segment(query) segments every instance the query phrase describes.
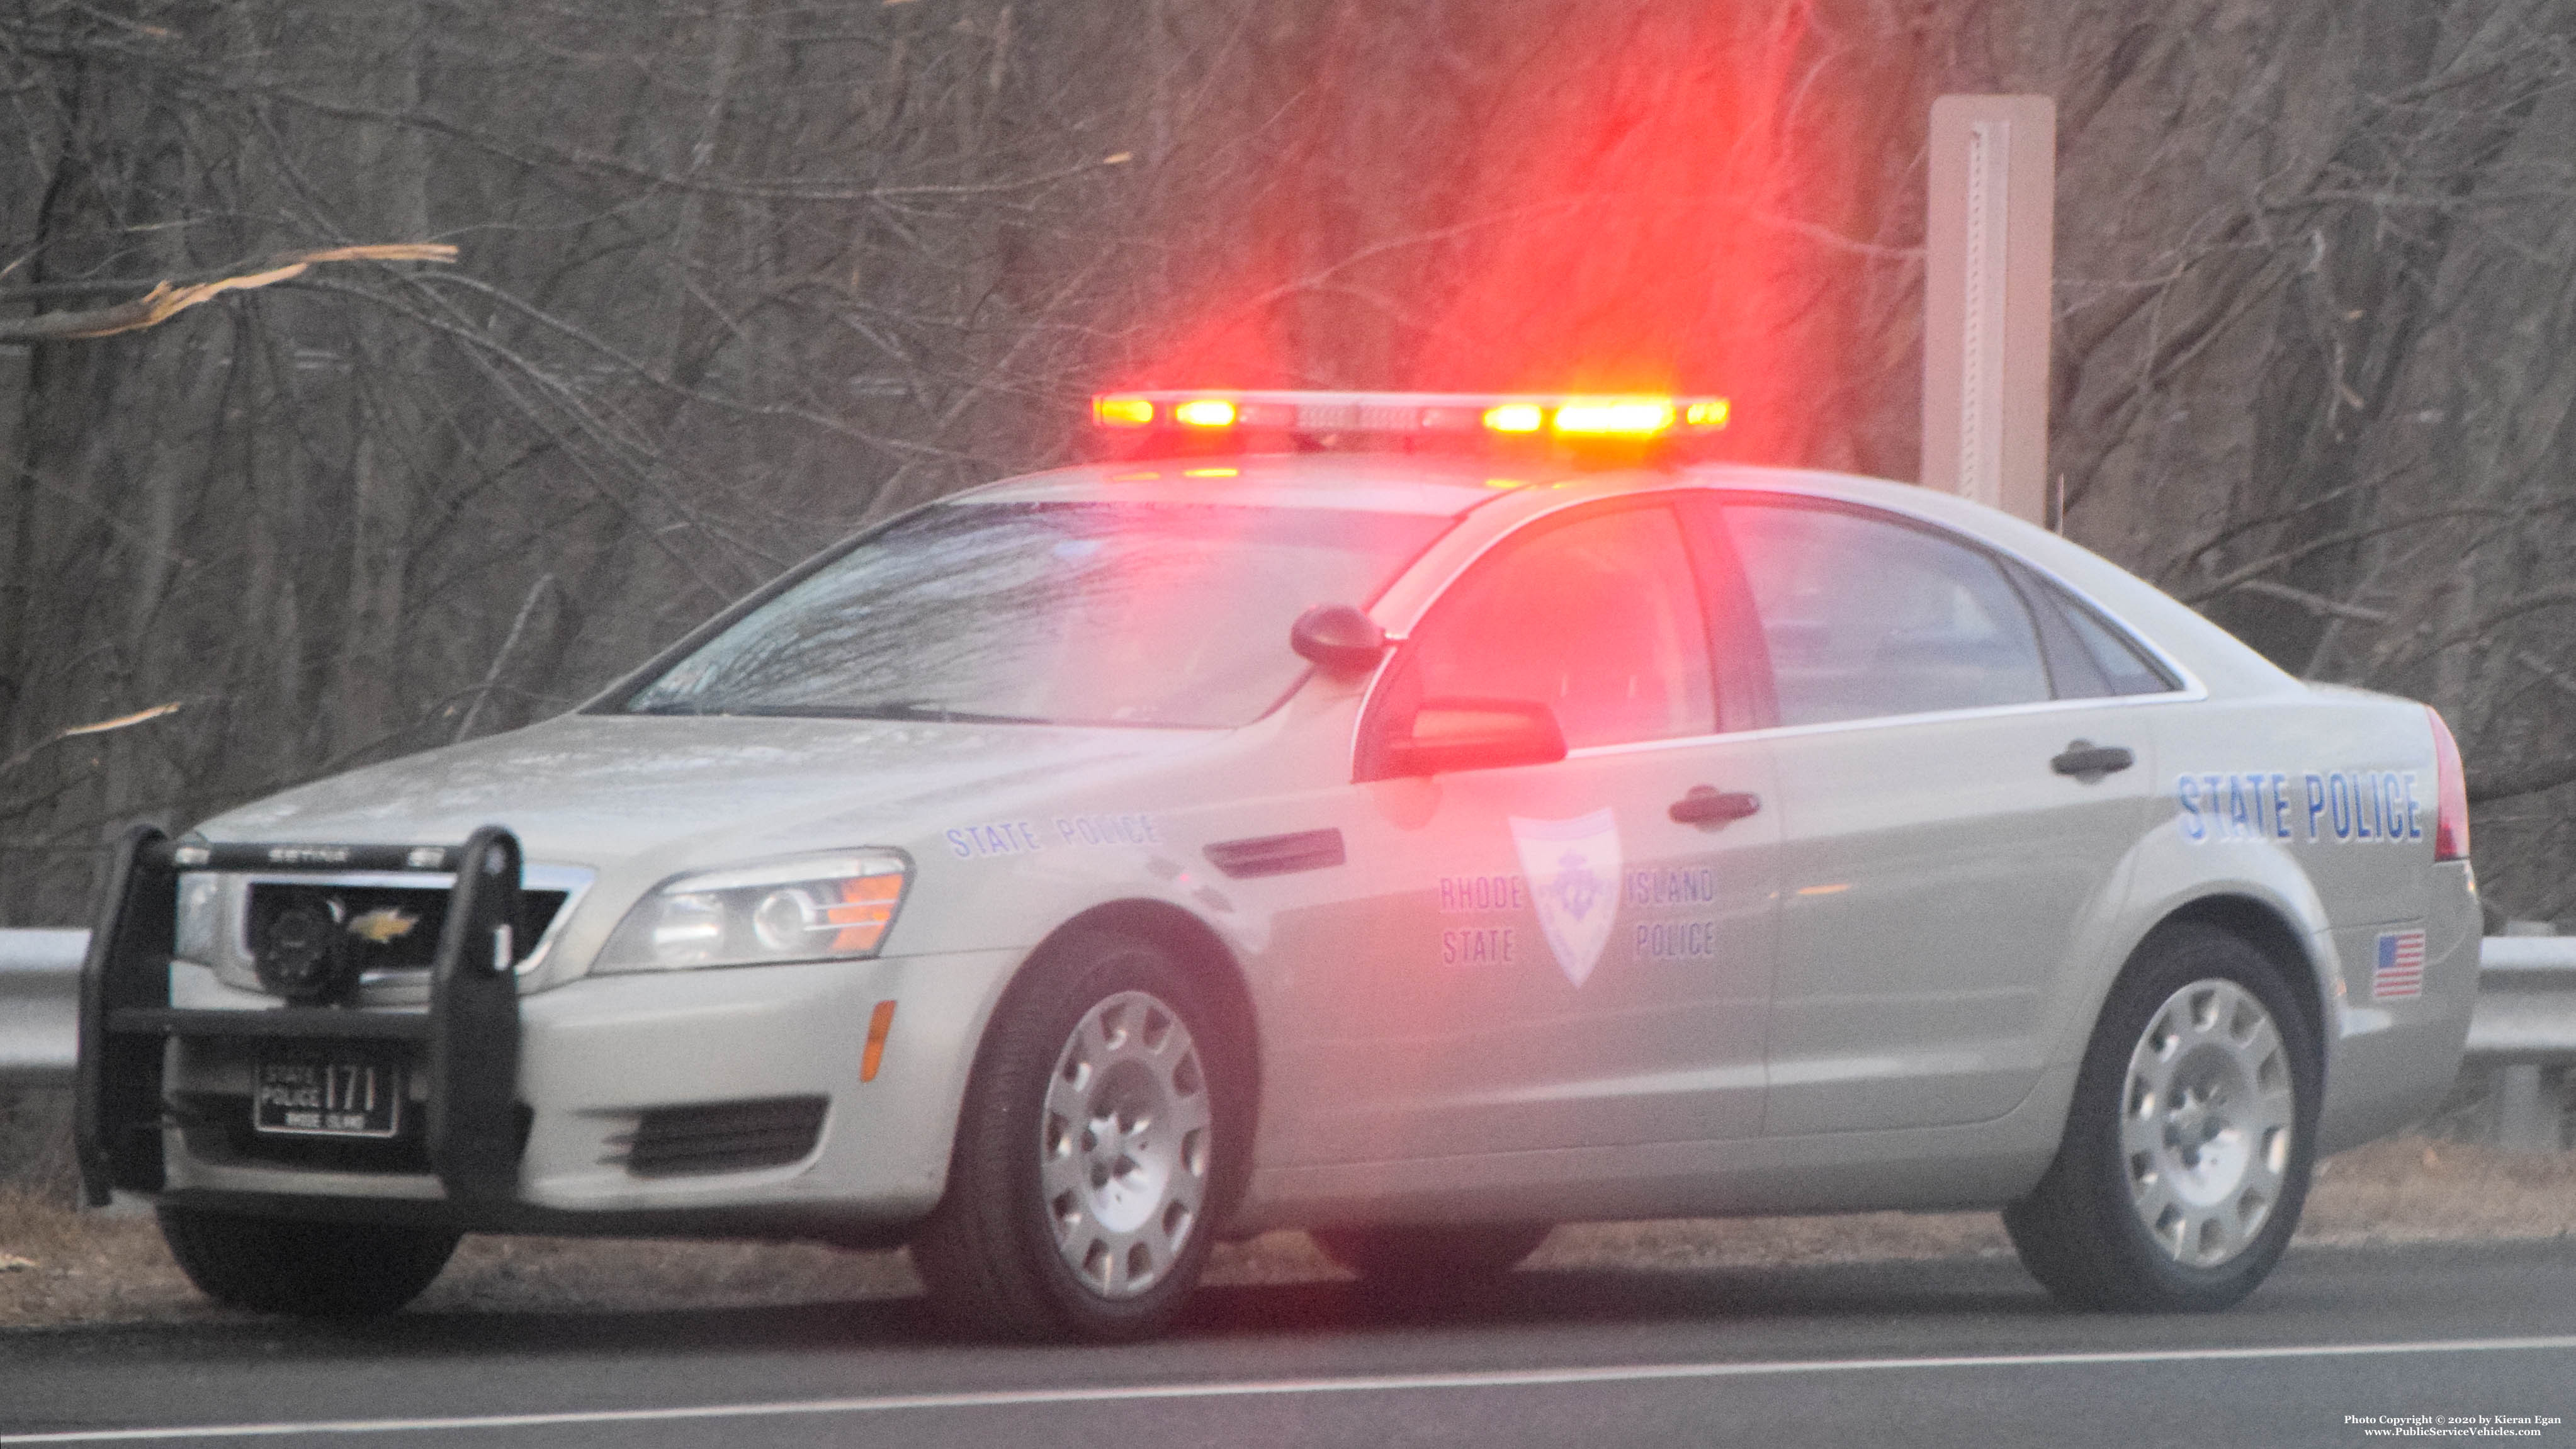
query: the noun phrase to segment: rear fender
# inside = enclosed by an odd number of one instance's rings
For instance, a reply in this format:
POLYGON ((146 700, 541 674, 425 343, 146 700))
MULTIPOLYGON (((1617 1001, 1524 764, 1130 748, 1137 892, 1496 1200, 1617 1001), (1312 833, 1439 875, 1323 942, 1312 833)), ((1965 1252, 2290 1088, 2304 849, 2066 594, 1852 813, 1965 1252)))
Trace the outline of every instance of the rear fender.
POLYGON ((2141 845, 2124 930, 2116 937, 2115 969, 2098 973, 2080 1014, 2062 1030, 2051 1060, 2072 1065, 2081 1061, 2106 999, 2140 944, 2159 927, 2176 919, 2204 918, 2237 931, 2281 966, 2322 1048, 2325 1079, 2331 1082, 2342 1029, 2343 993, 2326 908, 2316 888, 2288 850, 2268 841, 2231 842, 2223 861, 2213 859, 2209 845, 2194 846, 2170 831, 2158 831, 2141 845))

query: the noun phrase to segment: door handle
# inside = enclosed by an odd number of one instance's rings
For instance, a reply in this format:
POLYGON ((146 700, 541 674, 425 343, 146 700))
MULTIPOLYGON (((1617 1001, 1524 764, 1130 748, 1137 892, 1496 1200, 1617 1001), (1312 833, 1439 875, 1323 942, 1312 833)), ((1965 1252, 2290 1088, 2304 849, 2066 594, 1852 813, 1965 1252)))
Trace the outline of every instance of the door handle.
POLYGON ((2050 759, 2050 766, 2055 773, 2076 778, 2086 784, 2095 783, 2106 775, 2130 768, 2134 763, 2134 755, 2128 748, 2114 746, 2097 746, 2085 739, 2079 738, 2070 742, 2064 751, 2050 759))
POLYGON ((1682 799, 1673 803, 1668 810, 1669 818, 1677 823, 1717 827, 1757 813, 1760 808, 1759 796, 1750 793, 1721 791, 1710 786, 1702 785, 1691 788, 1682 799))

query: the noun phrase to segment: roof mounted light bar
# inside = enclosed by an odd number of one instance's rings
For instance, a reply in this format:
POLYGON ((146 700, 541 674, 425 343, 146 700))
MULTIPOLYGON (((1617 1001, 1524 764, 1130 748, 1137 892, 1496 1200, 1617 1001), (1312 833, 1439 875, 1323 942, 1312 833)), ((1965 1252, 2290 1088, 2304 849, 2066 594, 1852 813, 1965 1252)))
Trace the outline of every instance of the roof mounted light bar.
POLYGON ((1727 398, 1711 396, 1265 391, 1177 390, 1109 393, 1094 397, 1094 424, 1110 433, 1161 432, 1202 435, 1265 433, 1310 437, 1368 435, 1389 440, 1402 438, 1471 440, 1480 437, 1647 442, 1710 436, 1726 427, 1731 409, 1727 398))

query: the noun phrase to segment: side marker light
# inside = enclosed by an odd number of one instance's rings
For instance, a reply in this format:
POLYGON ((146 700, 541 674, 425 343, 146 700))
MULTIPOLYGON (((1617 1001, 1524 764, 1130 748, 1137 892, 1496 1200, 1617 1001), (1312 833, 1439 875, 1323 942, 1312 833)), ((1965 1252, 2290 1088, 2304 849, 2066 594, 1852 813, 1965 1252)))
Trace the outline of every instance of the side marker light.
POLYGON ((860 1068, 860 1079, 862 1083, 872 1082, 879 1073, 887 1040, 897 1004, 893 999, 877 1002, 872 1012, 860 1068))

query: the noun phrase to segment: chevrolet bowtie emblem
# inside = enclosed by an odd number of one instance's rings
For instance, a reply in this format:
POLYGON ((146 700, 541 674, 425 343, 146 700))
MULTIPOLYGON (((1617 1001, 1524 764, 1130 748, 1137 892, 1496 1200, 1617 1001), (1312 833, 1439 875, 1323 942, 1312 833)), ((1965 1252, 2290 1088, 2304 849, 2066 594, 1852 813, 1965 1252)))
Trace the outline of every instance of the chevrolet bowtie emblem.
POLYGON ((347 922, 346 931, 379 946, 409 934, 419 921, 420 916, 392 907, 378 907, 357 916, 347 922))

